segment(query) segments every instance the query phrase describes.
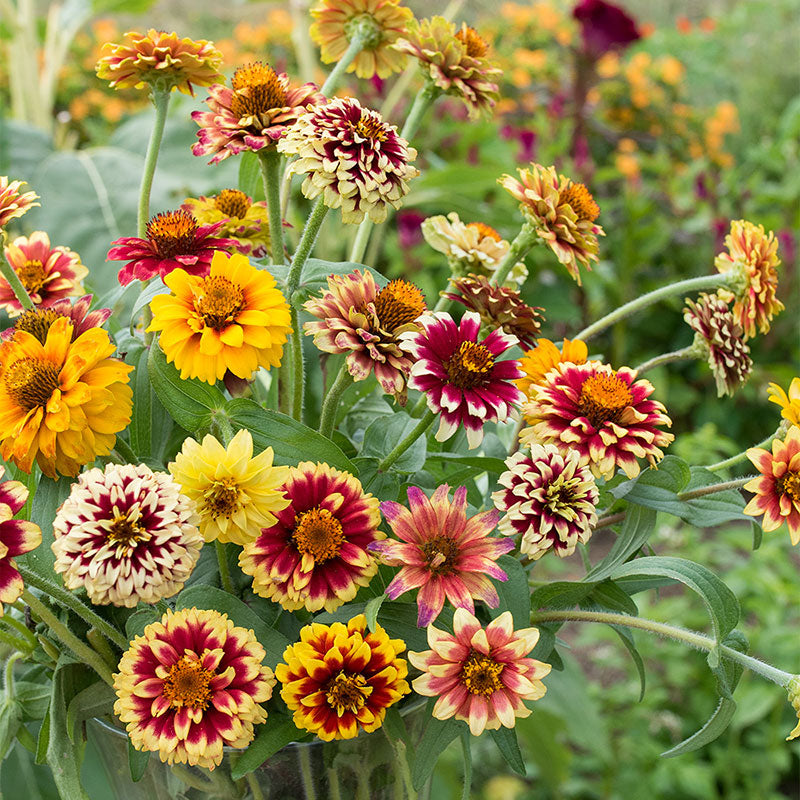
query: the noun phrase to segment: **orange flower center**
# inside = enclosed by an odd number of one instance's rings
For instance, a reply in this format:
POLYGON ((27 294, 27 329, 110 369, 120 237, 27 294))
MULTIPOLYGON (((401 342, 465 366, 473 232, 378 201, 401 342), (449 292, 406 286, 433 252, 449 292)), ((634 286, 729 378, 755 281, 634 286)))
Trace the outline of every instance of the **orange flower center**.
POLYGON ((472 228, 477 230, 481 238, 490 238, 497 242, 503 241, 501 235, 493 228, 482 222, 472 222, 467 224, 467 228, 472 228))
POLYGON ((365 110, 354 127, 354 131, 360 136, 371 141, 386 141, 388 134, 388 130, 385 124, 376 115, 370 114, 365 110))
POLYGON ((122 514, 116 513, 114 520, 108 530, 107 539, 111 542, 129 545, 139 541, 149 536, 149 532, 134 519, 130 519, 130 514, 122 514))
POLYGON ((346 711, 356 714, 365 704, 367 699, 373 691, 373 687, 368 685, 363 675, 349 673, 341 671, 325 686, 325 694, 328 705, 340 716, 346 711))
POLYGON ((215 208, 230 218, 244 218, 251 206, 248 196, 244 192, 233 189, 225 189, 218 194, 214 201, 215 208))
POLYGON ((202 285, 195 299, 195 309, 203 318, 205 325, 218 331, 235 322, 238 315, 244 307, 244 297, 242 289, 226 278, 219 276, 210 276, 203 279, 202 285))
POLYGON ((311 555, 316 563, 323 563, 337 556, 344 540, 344 534, 342 525, 329 510, 316 507, 295 516, 295 527, 292 536, 295 545, 300 553, 311 555))
POLYGON ((586 417, 595 428, 598 428, 607 421, 617 422, 622 412, 632 401, 632 396, 627 384, 614 374, 601 374, 591 376, 585 380, 582 386, 579 400, 579 406, 581 414, 586 417))
POLYGON ((427 566, 432 573, 438 575, 445 575, 452 574, 455 570, 454 564, 459 554, 459 546, 451 537, 441 535, 431 538, 420 546, 427 566))
POLYGON ((209 685, 214 673, 203 668, 200 661, 190 656, 182 656, 170 669, 163 686, 163 694, 170 702, 173 708, 187 707, 204 710, 210 701, 211 692, 209 685))
POLYGON ((387 331, 392 332, 404 325, 411 323, 426 310, 425 299, 420 289, 413 284, 401 279, 397 279, 392 281, 377 294, 374 302, 376 311, 381 327, 387 331))
POLYGON ((162 258, 170 258, 176 255, 190 253, 193 248, 198 227, 197 222, 193 215, 183 209, 179 210, 158 214, 148 222, 146 232, 147 238, 155 248, 158 255, 162 258))
POLYGON ((15 330, 22 330, 34 336, 40 343, 44 344, 51 326, 59 319, 62 315, 50 309, 35 308, 26 312, 18 318, 14 326, 15 330))
POLYGON ((490 351, 483 345, 467 341, 461 343, 458 349, 448 360, 445 364, 445 368, 448 375, 449 382, 458 388, 463 389, 473 388, 487 383, 489 374, 494 364, 494 359, 490 351))
POLYGON ((505 666, 488 656, 473 650, 468 657, 461 670, 461 682, 469 693, 489 697, 496 691, 503 687, 500 678, 505 666))
POLYGON ((485 57, 488 51, 488 43, 471 27, 464 25, 454 36, 466 47, 467 55, 473 58, 480 58, 485 57))
POLYGON ((570 206, 575 213, 579 220, 594 222, 599 215, 600 211, 599 207, 584 184, 569 182, 568 186, 560 193, 559 200, 560 205, 566 204, 570 206))
POLYGON ((39 291, 45 283, 48 276, 41 261, 37 259, 29 259, 14 270, 28 293, 34 293, 39 291))
POLYGON ((204 494, 205 505, 204 510, 213 518, 221 517, 229 518, 240 508, 239 498, 241 491, 235 479, 231 478, 225 478, 221 480, 214 481, 212 485, 204 494))
POLYGON ((779 494, 783 494, 787 495, 796 503, 800 502, 800 471, 789 471, 776 481, 776 490, 779 494))
POLYGON ((234 73, 232 80, 233 94, 231 102, 231 110, 240 119, 248 117, 257 117, 268 111, 285 107, 286 103, 286 92, 276 72, 270 66, 259 61, 238 68, 234 73))
POLYGON ((28 357, 15 361, 8 366, 3 377, 6 389, 11 396, 18 405, 28 411, 46 404, 60 384, 59 371, 55 364, 47 360, 28 357))

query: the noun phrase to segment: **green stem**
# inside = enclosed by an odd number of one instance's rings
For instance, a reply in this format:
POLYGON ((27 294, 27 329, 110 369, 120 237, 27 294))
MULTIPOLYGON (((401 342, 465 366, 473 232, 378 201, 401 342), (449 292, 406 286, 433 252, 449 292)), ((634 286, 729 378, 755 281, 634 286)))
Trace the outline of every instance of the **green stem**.
POLYGON ((462 800, 467 800, 471 797, 472 779, 472 759, 470 749, 471 745, 470 740, 470 736, 468 732, 463 732, 460 737, 462 746, 464 767, 465 770, 463 782, 462 800))
POLYGON ((311 761, 311 746, 301 744, 298 747, 298 756, 304 793, 304 800, 316 800, 316 793, 314 783, 314 778, 313 767, 311 761))
POLYGON ((299 285, 303 268, 313 248, 321 226, 329 209, 324 203, 321 195, 316 202, 305 224, 301 238, 293 257, 287 280, 287 298, 291 303, 293 294, 299 285))
POLYGON ((6 701, 13 699, 15 697, 14 668, 16 662, 24 657, 24 653, 16 652, 10 655, 6 662, 4 670, 4 692, 6 701))
POLYGON ((292 377, 291 383, 290 410, 291 416, 298 421, 302 421, 305 376, 303 355, 302 340, 297 308, 292 304, 291 311, 291 320, 292 332, 290 336, 290 350, 291 364, 290 373, 292 377))
MULTIPOLYGON (((729 458, 715 463, 705 468, 713 472, 725 469, 747 460, 747 450, 729 458)), ((783 426, 779 426, 779 428, 757 444, 753 445, 754 448, 766 448, 781 432, 783 426)))
POLYGON ((103 659, 112 669, 116 669, 119 659, 112 650, 106 638, 95 628, 90 628, 86 634, 86 638, 91 646, 103 659))
MULTIPOLYGON (((34 308, 34 303, 30 298, 24 286, 20 280, 16 272, 6 260, 5 257, 0 257, 0 272, 6 280, 11 288, 14 294, 24 310, 30 310, 34 308)), ((6 236, 4 231, 0 231, 2 238, 0 241, 0 245, 5 245, 6 236)))
POLYGON ((145 238, 147 225, 149 218, 150 195, 158 157, 160 146, 164 131, 170 97, 170 92, 153 88, 151 98, 155 108, 155 117, 146 154, 139 196, 137 222, 137 234, 139 238, 145 238))
POLYGON ((322 407, 319 431, 322 435, 331 438, 335 425, 336 416, 341 397, 346 388, 351 384, 352 380, 345 361, 342 365, 324 400, 322 407))
POLYGON ((681 501, 685 501, 702 497, 707 495, 732 489, 740 489, 755 476, 751 475, 745 477, 699 488, 678 494, 677 499, 681 501))
POLYGON ((246 774, 245 779, 252 796, 252 800, 267 800, 261 788, 255 775, 251 772, 246 774))
POLYGON ((329 767, 327 770, 329 800, 342 800, 341 788, 339 780, 338 769, 335 767, 329 767))
POLYGON ((260 150, 258 155, 268 212, 272 263, 277 265, 285 263, 280 195, 281 179, 281 163, 282 157, 273 146, 260 150))
POLYGON ((435 420, 436 414, 429 409, 426 413, 409 433, 406 437, 401 440, 394 448, 378 465, 378 470, 384 472, 390 468, 398 459, 419 437, 425 433, 435 420))
POLYGON ((230 594, 235 594, 231 579, 230 572, 228 565, 224 544, 217 539, 215 542, 215 547, 221 584, 223 589, 230 594))
POLYGON ((338 87, 348 68, 363 49, 364 41, 363 37, 356 33, 350 41, 347 49, 328 76, 319 91, 328 98, 338 87))
POLYGON ((519 233, 511 243, 509 250, 490 279, 492 283, 498 286, 502 286, 513 268, 527 253, 538 241, 535 229, 531 223, 525 221, 519 233))
POLYGON ((608 515, 598 518, 597 522, 594 527, 593 531, 603 528, 612 526, 624 520, 626 516, 626 511, 622 511, 617 513, 608 515))
POLYGON ((693 345, 681 349, 656 356, 644 362, 635 368, 638 374, 640 375, 656 367, 666 364, 678 361, 696 358, 698 354, 693 345))
POLYGON ((387 738, 395 753, 395 757, 392 762, 396 780, 395 795, 402 800, 416 800, 417 794, 414 788, 407 757, 407 748, 405 742, 401 739, 393 739, 384 728, 387 738))

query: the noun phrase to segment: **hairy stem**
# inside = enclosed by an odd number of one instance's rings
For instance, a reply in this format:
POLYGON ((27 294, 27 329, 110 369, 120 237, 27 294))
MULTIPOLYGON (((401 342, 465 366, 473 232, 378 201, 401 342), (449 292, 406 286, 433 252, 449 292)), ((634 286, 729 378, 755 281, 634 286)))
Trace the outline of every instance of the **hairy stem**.
POLYGON ((292 304, 291 311, 291 320, 292 332, 290 336, 290 348, 291 362, 290 371, 292 376, 290 400, 291 404, 290 411, 292 418, 302 422, 304 395, 304 387, 305 379, 302 340, 297 308, 292 304))
POLYGON ((429 408, 425 415, 421 418, 417 424, 395 447, 378 465, 378 470, 384 472, 390 468, 399 458, 419 437, 425 433, 435 420, 436 414, 432 411, 429 408))
POLYGON ((525 221, 519 233, 511 243, 509 250, 490 279, 492 283, 498 286, 502 286, 513 268, 527 253, 538 241, 534 227, 529 222, 525 221))
POLYGON ((292 297, 299 284, 303 268, 314 246, 321 226, 329 209, 323 202, 323 197, 319 197, 311 211, 303 230, 300 241, 294 254, 287 280, 287 300, 292 303, 292 297))
POLYGON ((269 223, 271 258, 273 264, 284 264, 285 260, 284 251, 280 194, 281 182, 281 165, 282 157, 274 147, 267 147, 258 152, 259 162, 267 205, 269 223))
MULTIPOLYGON (((4 256, 0 256, 0 272, 9 284, 15 296, 25 311, 30 310, 34 308, 34 304, 21 281, 16 272, 4 256)), ((0 231, 0 247, 5 246, 6 236, 5 231, 0 231)))
POLYGON ((682 360, 686 360, 696 358, 698 354, 692 345, 670 352, 661 354, 650 359, 635 367, 636 371, 640 375, 652 369, 662 365, 682 360))
POLYGON ((329 75, 320 89, 322 94, 328 97, 337 89, 348 68, 356 58, 363 48, 363 38, 356 33, 350 41, 347 49, 343 55, 329 75))
POLYGON ((221 584, 223 589, 230 594, 235 594, 233 587, 224 544, 217 539, 215 542, 215 547, 221 584))
POLYGON ((149 219, 150 195, 161 143, 164 131, 170 97, 170 92, 152 88, 151 98, 155 108, 155 118, 146 153, 144 166, 140 188, 137 219, 137 236, 145 239, 147 224, 149 219))
MULTIPOLYGON (((710 471, 714 472, 725 469, 747 460, 747 450, 726 459, 705 467, 710 471)), ((779 437, 782 430, 782 426, 758 443, 751 447, 762 449, 768 447, 775 438, 779 437)))
POLYGON ((348 370, 346 360, 342 365, 324 400, 322 407, 319 431, 322 435, 331 438, 335 426, 335 422, 340 400, 343 393, 351 383, 352 379, 348 370))

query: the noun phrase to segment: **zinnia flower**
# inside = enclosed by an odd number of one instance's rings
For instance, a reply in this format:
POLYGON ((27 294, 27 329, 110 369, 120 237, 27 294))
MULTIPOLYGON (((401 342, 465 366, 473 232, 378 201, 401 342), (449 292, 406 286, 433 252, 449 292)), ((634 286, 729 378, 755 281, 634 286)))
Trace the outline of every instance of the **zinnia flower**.
POLYGON ((168 362, 174 362, 183 379, 196 377, 210 385, 223 378, 227 369, 239 378, 249 379, 259 367, 279 367, 283 348, 291 329, 289 306, 269 272, 255 268, 244 255, 229 255, 219 251, 214 254, 207 277, 192 276, 182 269, 174 270, 163 279, 172 294, 156 296, 150 303, 153 319, 147 331, 162 331, 159 342, 168 362))
POLYGON ((538 641, 539 631, 531 626, 514 632, 511 612, 505 611, 485 627, 466 609, 458 608, 454 615, 452 635, 430 625, 427 632, 430 650, 408 653, 409 661, 424 673, 412 683, 414 691, 422 696, 437 697, 432 713, 436 719, 445 720, 454 717, 467 723, 473 736, 478 736, 485 730, 496 730, 503 726, 513 729, 517 718, 527 718, 532 712, 522 701, 539 700, 547 692, 542 680, 551 670, 551 665, 527 657, 538 641))
POLYGON ((762 334, 769 330, 772 318, 783 310, 785 306, 776 298, 777 282, 777 267, 781 262, 777 255, 778 243, 772 232, 766 234, 763 226, 754 224, 744 220, 731 221, 731 230, 724 241, 728 251, 717 255, 715 262, 718 271, 724 273, 732 271, 741 285, 729 291, 723 288, 717 292, 725 300, 734 300, 733 315, 743 330, 746 339, 755 336, 757 327, 762 334))
POLYGON ((377 561, 368 551, 369 545, 385 535, 377 529, 380 523, 379 500, 363 491, 361 483, 351 474, 337 470, 324 463, 302 462, 290 469, 288 478, 282 487, 290 504, 275 513, 278 522, 269 527, 265 527, 254 541, 246 542, 238 563, 244 573, 253 577, 253 592, 281 604, 286 610, 331 611, 354 598, 360 587, 368 585, 377 570, 377 561))
POLYGON ((405 64, 405 57, 390 46, 406 31, 409 22, 413 19, 412 11, 400 4, 402 0, 319 0, 310 12, 315 21, 311 26, 309 32, 313 41, 320 47, 320 55, 322 62, 327 64, 339 61, 345 53, 354 35, 359 35, 363 44, 362 50, 348 68, 348 72, 355 72, 358 78, 388 78, 392 73, 401 71, 405 64))
POLYGON ((370 272, 357 270, 347 276, 332 275, 327 278, 328 290, 320 299, 312 298, 304 304, 303 309, 321 321, 306 322, 303 327, 306 335, 313 335, 315 346, 326 353, 347 353, 347 365, 350 375, 357 381, 366 379, 373 371, 384 392, 396 397, 401 404, 405 404, 407 394, 406 381, 412 366, 412 360, 400 347, 398 337, 401 333, 420 330, 416 321, 426 310, 424 297, 416 286, 401 279, 392 281, 379 291, 370 272))
POLYGON ((785 740, 789 741, 800 737, 800 676, 794 676, 789 682, 787 686, 788 698, 792 706, 798 717, 798 723, 785 740))
POLYGON ((546 167, 533 163, 529 167, 518 170, 520 181, 507 174, 501 177, 498 182, 519 202, 524 215, 539 237, 544 240, 577 283, 581 285, 580 265, 590 270, 590 260, 598 261, 598 235, 605 235, 603 229, 594 223, 601 211, 584 184, 576 183, 557 173, 555 167, 546 167))
POLYGON ((158 274, 162 279, 177 269, 182 269, 189 274, 203 276, 208 274, 211 260, 218 250, 237 249, 237 243, 231 239, 213 237, 224 226, 222 222, 199 226, 193 215, 182 209, 155 215, 147 224, 147 239, 129 237, 116 240, 107 255, 107 260, 129 261, 119 272, 118 279, 121 285, 126 286, 135 279, 146 281, 158 274))
POLYGON ((418 154, 397 132, 396 127, 385 123, 378 112, 363 108, 355 98, 337 99, 313 109, 299 120, 277 144, 279 152, 300 156, 289 168, 295 173, 307 175, 301 187, 303 193, 309 200, 321 196, 325 205, 330 208, 341 208, 343 222, 350 224, 360 223, 366 214, 375 223, 383 222, 387 216, 387 206, 398 208, 408 191, 408 181, 420 172, 410 164, 418 154))
MULTIPOLYGON (((88 270, 81 262, 80 256, 65 246, 51 247, 50 240, 46 232, 36 231, 30 237, 20 236, 5 248, 4 253, 6 259, 20 280, 33 303, 38 306, 48 306, 60 299, 80 294, 83 288, 81 282, 88 274, 88 270)), ((7 280, 0 275, 0 305, 12 318, 21 314, 23 309, 7 280)))
POLYGON ((512 381, 522 376, 517 360, 498 361, 498 357, 517 342, 517 338, 495 329, 479 343, 480 316, 471 311, 464 314, 458 326, 447 312, 437 312, 419 318, 423 331, 416 333, 410 332, 402 335, 403 348, 410 352, 415 362, 409 380, 409 386, 424 393, 430 410, 441 415, 436 439, 444 442, 464 426, 470 450, 479 446, 483 438, 483 427, 486 422, 506 420, 514 405, 522 402, 523 396, 512 381))
POLYGON ((21 217, 32 207, 41 205, 37 201, 38 195, 32 191, 21 193, 19 189, 27 183, 23 181, 9 181, 8 176, 0 176, 0 229, 4 228, 10 220, 21 217))
POLYGON ((466 487, 456 489, 453 500, 449 499, 450 487, 445 484, 438 487, 430 499, 419 488, 411 486, 407 490, 409 509, 393 501, 381 502, 381 510, 399 541, 387 539, 371 545, 370 550, 380 555, 386 564, 402 567, 386 589, 387 596, 393 599, 410 590, 418 589, 418 627, 425 627, 439 616, 446 597, 453 606, 474 612, 473 598, 483 601, 493 609, 499 605, 499 596, 489 578, 505 582, 507 575, 496 563, 497 559, 514 548, 513 538, 489 536, 497 525, 498 513, 494 509, 466 518, 466 487))
POLYGON ((564 339, 560 350, 552 341, 545 338, 539 338, 536 346, 525 353, 519 364, 524 376, 515 382, 519 389, 529 398, 533 395, 533 388, 538 385, 544 385, 547 373, 560 363, 584 364, 588 357, 588 350, 584 341, 564 339))
POLYGON ((0 336, 4 340, 11 340, 17 330, 22 330, 31 334, 44 344, 51 326, 58 318, 68 318, 72 324, 72 341, 76 340, 80 335, 93 328, 100 328, 112 313, 112 309, 102 308, 89 311, 92 300, 92 295, 84 295, 73 304, 66 298, 58 300, 44 307, 40 306, 27 311, 16 318, 14 326, 2 332, 0 336))
POLYGON ((206 435, 201 444, 189 437, 184 442, 182 448, 168 468, 184 494, 193 502, 200 516, 199 527, 205 541, 231 542, 241 545, 256 538, 262 528, 274 525, 277 521, 274 512, 281 510, 289 504, 280 487, 288 477, 289 467, 273 466, 274 451, 270 446, 254 457, 252 435, 245 429, 240 429, 226 448, 211 434, 206 435))
POLYGON ((269 251, 270 238, 267 205, 265 201, 255 202, 245 193, 235 189, 225 189, 214 197, 187 198, 181 208, 192 214, 200 225, 223 223, 217 232, 222 236, 236 242, 236 249, 239 253, 257 258, 265 257, 269 251))
POLYGON ((26 330, 17 331, 12 340, 3 342, 0 349, 0 455, 30 474, 34 458, 45 475, 55 479, 58 473, 75 477, 83 465, 111 452, 116 440, 116 433, 124 429, 131 420, 132 394, 128 376, 133 367, 110 357, 115 348, 105 330, 94 327, 72 341, 73 326, 70 320, 62 318, 55 321, 48 330, 44 344, 26 330))
POLYGON ((316 735, 324 741, 355 738, 361 730, 369 733, 381 727, 388 708, 410 692, 407 681, 407 662, 397 656, 405 650, 405 643, 399 639, 391 639, 379 624, 372 633, 367 630, 366 619, 363 614, 351 619, 346 625, 340 622, 329 625, 314 623, 301 628, 299 642, 286 648, 283 656, 284 662, 276 666, 276 677, 282 683, 281 696, 292 713, 295 725, 316 735))
POLYGON ((124 34, 129 41, 122 43, 106 43, 103 47, 103 55, 96 64, 97 77, 109 81, 112 89, 141 88, 146 84, 163 91, 170 91, 175 88, 186 94, 194 95, 192 84, 205 87, 221 77, 219 70, 224 55, 211 43, 205 40, 195 41, 189 38, 179 38, 177 34, 151 29, 146 33, 130 32, 124 34))
POLYGON ((162 762, 189 764, 213 769, 221 763, 224 747, 244 748, 254 739, 254 725, 266 722, 267 713, 262 704, 271 698, 275 680, 272 670, 261 664, 266 654, 252 630, 236 626, 226 615, 214 610, 192 608, 178 611, 168 610, 161 620, 147 625, 142 636, 137 636, 122 657, 113 681, 117 697, 113 710, 125 727, 136 750, 157 752, 162 762))
POLYGON ((776 530, 786 523, 793 546, 800 543, 800 427, 792 425, 783 441, 777 438, 772 441, 772 452, 759 448, 751 448, 746 451, 747 456, 761 474, 747 483, 743 488, 747 491, 755 493, 743 510, 745 514, 753 516, 763 515, 761 526, 765 532, 776 530))
POLYGON ((73 483, 68 497, 58 510, 53 525, 54 540, 51 546, 56 557, 54 571, 63 575, 67 589, 85 588, 91 603, 135 607, 140 601, 150 604, 174 595, 182 588, 198 560, 203 541, 196 525, 199 520, 192 501, 181 493, 181 487, 165 472, 154 472, 145 465, 125 465, 107 464, 104 471, 94 468, 80 475, 77 482, 73 483))
MULTIPOLYGON (((32 522, 13 518, 27 502, 29 491, 21 482, 12 480, 0 482, 0 616, 4 615, 4 604, 14 603, 20 596, 24 588, 23 580, 13 559, 38 547, 42 540, 40 527, 32 522)), ((0 466, 0 478, 4 474, 5 468, 0 466)))
POLYGON ((675 436, 660 430, 660 426, 672 426, 662 403, 648 399, 655 388, 645 379, 636 380, 636 371, 624 366, 616 371, 606 364, 591 360, 584 364, 561 363, 548 374, 545 384, 533 387, 531 400, 523 405, 522 410, 530 427, 521 432, 520 441, 526 444, 551 442, 563 452, 578 452, 581 466, 588 465, 595 476, 611 478, 619 466, 630 479, 636 477, 641 470, 636 458, 646 457, 652 465, 664 456, 659 448, 669 444, 675 436))
POLYGON ((573 8, 572 15, 579 22, 585 53, 594 59, 598 59, 606 53, 613 50, 621 50, 641 38, 641 34, 637 29, 635 21, 619 6, 600 0, 582 0, 573 8))
POLYGON ((769 401, 775 403, 781 407, 781 416, 794 425, 800 425, 800 377, 794 377, 790 384, 788 394, 777 383, 770 383, 768 387, 768 393, 769 401))
POLYGON ((219 83, 211 86, 206 101, 210 111, 194 111, 191 116, 200 128, 197 134, 199 141, 192 146, 192 153, 197 156, 212 155, 210 163, 216 163, 244 151, 258 151, 275 144, 298 120, 308 109, 326 101, 314 83, 306 83, 297 87, 291 87, 287 73, 278 73, 267 64, 259 61, 236 68, 231 81, 231 89, 219 83))
POLYGON ((541 445, 533 444, 530 453, 518 452, 506 459, 508 470, 499 477, 498 482, 503 488, 494 492, 492 498, 496 507, 505 513, 499 524, 500 531, 507 536, 521 535, 520 551, 536 561, 550 550, 562 558, 571 555, 579 542, 586 543, 590 538, 597 519, 596 506, 599 496, 595 481, 588 467, 580 465, 580 457, 576 451, 562 452, 552 444, 541 445))

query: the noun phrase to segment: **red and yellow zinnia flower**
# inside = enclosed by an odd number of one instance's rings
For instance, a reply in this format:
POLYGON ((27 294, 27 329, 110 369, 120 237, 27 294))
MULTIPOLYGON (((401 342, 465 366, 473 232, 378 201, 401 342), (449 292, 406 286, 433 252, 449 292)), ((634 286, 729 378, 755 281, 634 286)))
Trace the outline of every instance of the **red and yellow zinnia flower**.
POLYGON ((525 376, 515 382, 519 389, 528 397, 532 396, 534 386, 543 384, 545 377, 550 370, 558 364, 564 363, 584 364, 588 359, 588 350, 586 344, 582 341, 577 339, 573 340, 564 339, 560 350, 552 341, 545 338, 539 338, 536 346, 532 350, 528 350, 520 360, 519 365, 525 376))
POLYGON ((243 255, 259 258, 265 257, 269 251, 270 238, 267 205, 265 201, 254 202, 248 195, 238 189, 225 189, 212 197, 186 198, 181 208, 192 214, 200 225, 223 223, 218 232, 220 236, 236 241, 236 250, 243 255))
POLYGON ((34 336, 44 345, 49 329, 56 320, 63 317, 69 319, 73 325, 72 336, 73 341, 88 330, 101 327, 112 313, 112 309, 104 308, 97 308, 90 311, 92 295, 83 295, 73 305, 68 298, 57 300, 45 307, 39 306, 25 312, 15 319, 14 326, 0 333, 0 337, 4 340, 10 340, 18 330, 26 331, 34 336))
POLYGON ((21 187, 25 185, 25 181, 9 181, 8 176, 0 176, 0 230, 11 220, 20 217, 34 206, 39 206, 38 197, 33 191, 25 192, 20 192, 21 187))

